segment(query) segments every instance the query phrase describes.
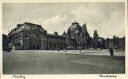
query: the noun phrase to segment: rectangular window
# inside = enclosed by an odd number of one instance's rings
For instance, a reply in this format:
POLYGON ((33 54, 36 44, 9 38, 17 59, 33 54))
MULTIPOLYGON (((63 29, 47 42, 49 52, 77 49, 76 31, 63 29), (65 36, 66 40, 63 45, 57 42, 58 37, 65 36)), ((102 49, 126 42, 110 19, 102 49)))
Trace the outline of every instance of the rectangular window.
POLYGON ((27 38, 27 34, 24 34, 24 37, 27 38))

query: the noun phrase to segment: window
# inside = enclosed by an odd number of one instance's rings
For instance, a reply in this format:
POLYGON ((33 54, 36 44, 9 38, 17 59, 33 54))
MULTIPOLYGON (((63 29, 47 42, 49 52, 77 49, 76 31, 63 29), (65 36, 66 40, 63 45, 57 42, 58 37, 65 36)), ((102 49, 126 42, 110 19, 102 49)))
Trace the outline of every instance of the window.
POLYGON ((24 38, 27 38, 27 34, 23 35, 26 37, 24 38))
POLYGON ((17 35, 15 35, 15 39, 17 39, 17 35))

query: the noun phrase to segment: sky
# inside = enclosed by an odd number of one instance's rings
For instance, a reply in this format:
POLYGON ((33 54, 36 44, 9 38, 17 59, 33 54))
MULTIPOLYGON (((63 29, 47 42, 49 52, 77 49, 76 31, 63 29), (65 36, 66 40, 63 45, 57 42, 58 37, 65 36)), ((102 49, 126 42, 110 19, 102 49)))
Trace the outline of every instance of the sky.
POLYGON ((78 22, 81 26, 85 23, 86 23, 88 32, 90 33, 90 36, 93 36, 94 30, 98 30, 97 31, 100 37, 108 38, 112 38, 115 35, 119 37, 123 37, 125 34, 125 4, 122 2, 102 2, 98 3, 94 2, 86 2, 84 3, 4 3, 2 12, 3 14, 3 26, 2 30, 4 34, 8 34, 11 30, 15 28, 17 24, 21 24, 25 22, 29 22, 42 25, 42 29, 43 27, 48 33, 52 33, 57 32, 60 34, 61 34, 69 28, 74 21, 78 22))

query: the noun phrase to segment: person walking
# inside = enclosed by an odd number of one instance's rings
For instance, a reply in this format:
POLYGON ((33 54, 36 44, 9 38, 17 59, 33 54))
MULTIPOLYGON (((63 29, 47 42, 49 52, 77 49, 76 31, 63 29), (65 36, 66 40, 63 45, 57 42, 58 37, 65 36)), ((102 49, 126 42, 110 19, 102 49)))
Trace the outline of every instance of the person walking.
POLYGON ((111 47, 109 50, 111 56, 114 56, 113 49, 111 47))

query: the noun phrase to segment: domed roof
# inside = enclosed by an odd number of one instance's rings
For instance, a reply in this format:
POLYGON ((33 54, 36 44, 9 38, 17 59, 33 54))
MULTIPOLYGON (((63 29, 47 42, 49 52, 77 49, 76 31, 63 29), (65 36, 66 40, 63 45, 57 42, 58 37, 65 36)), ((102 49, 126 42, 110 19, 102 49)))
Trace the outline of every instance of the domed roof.
POLYGON ((73 22, 71 26, 68 28, 72 31, 74 31, 78 28, 82 28, 81 27, 78 22, 73 22))

